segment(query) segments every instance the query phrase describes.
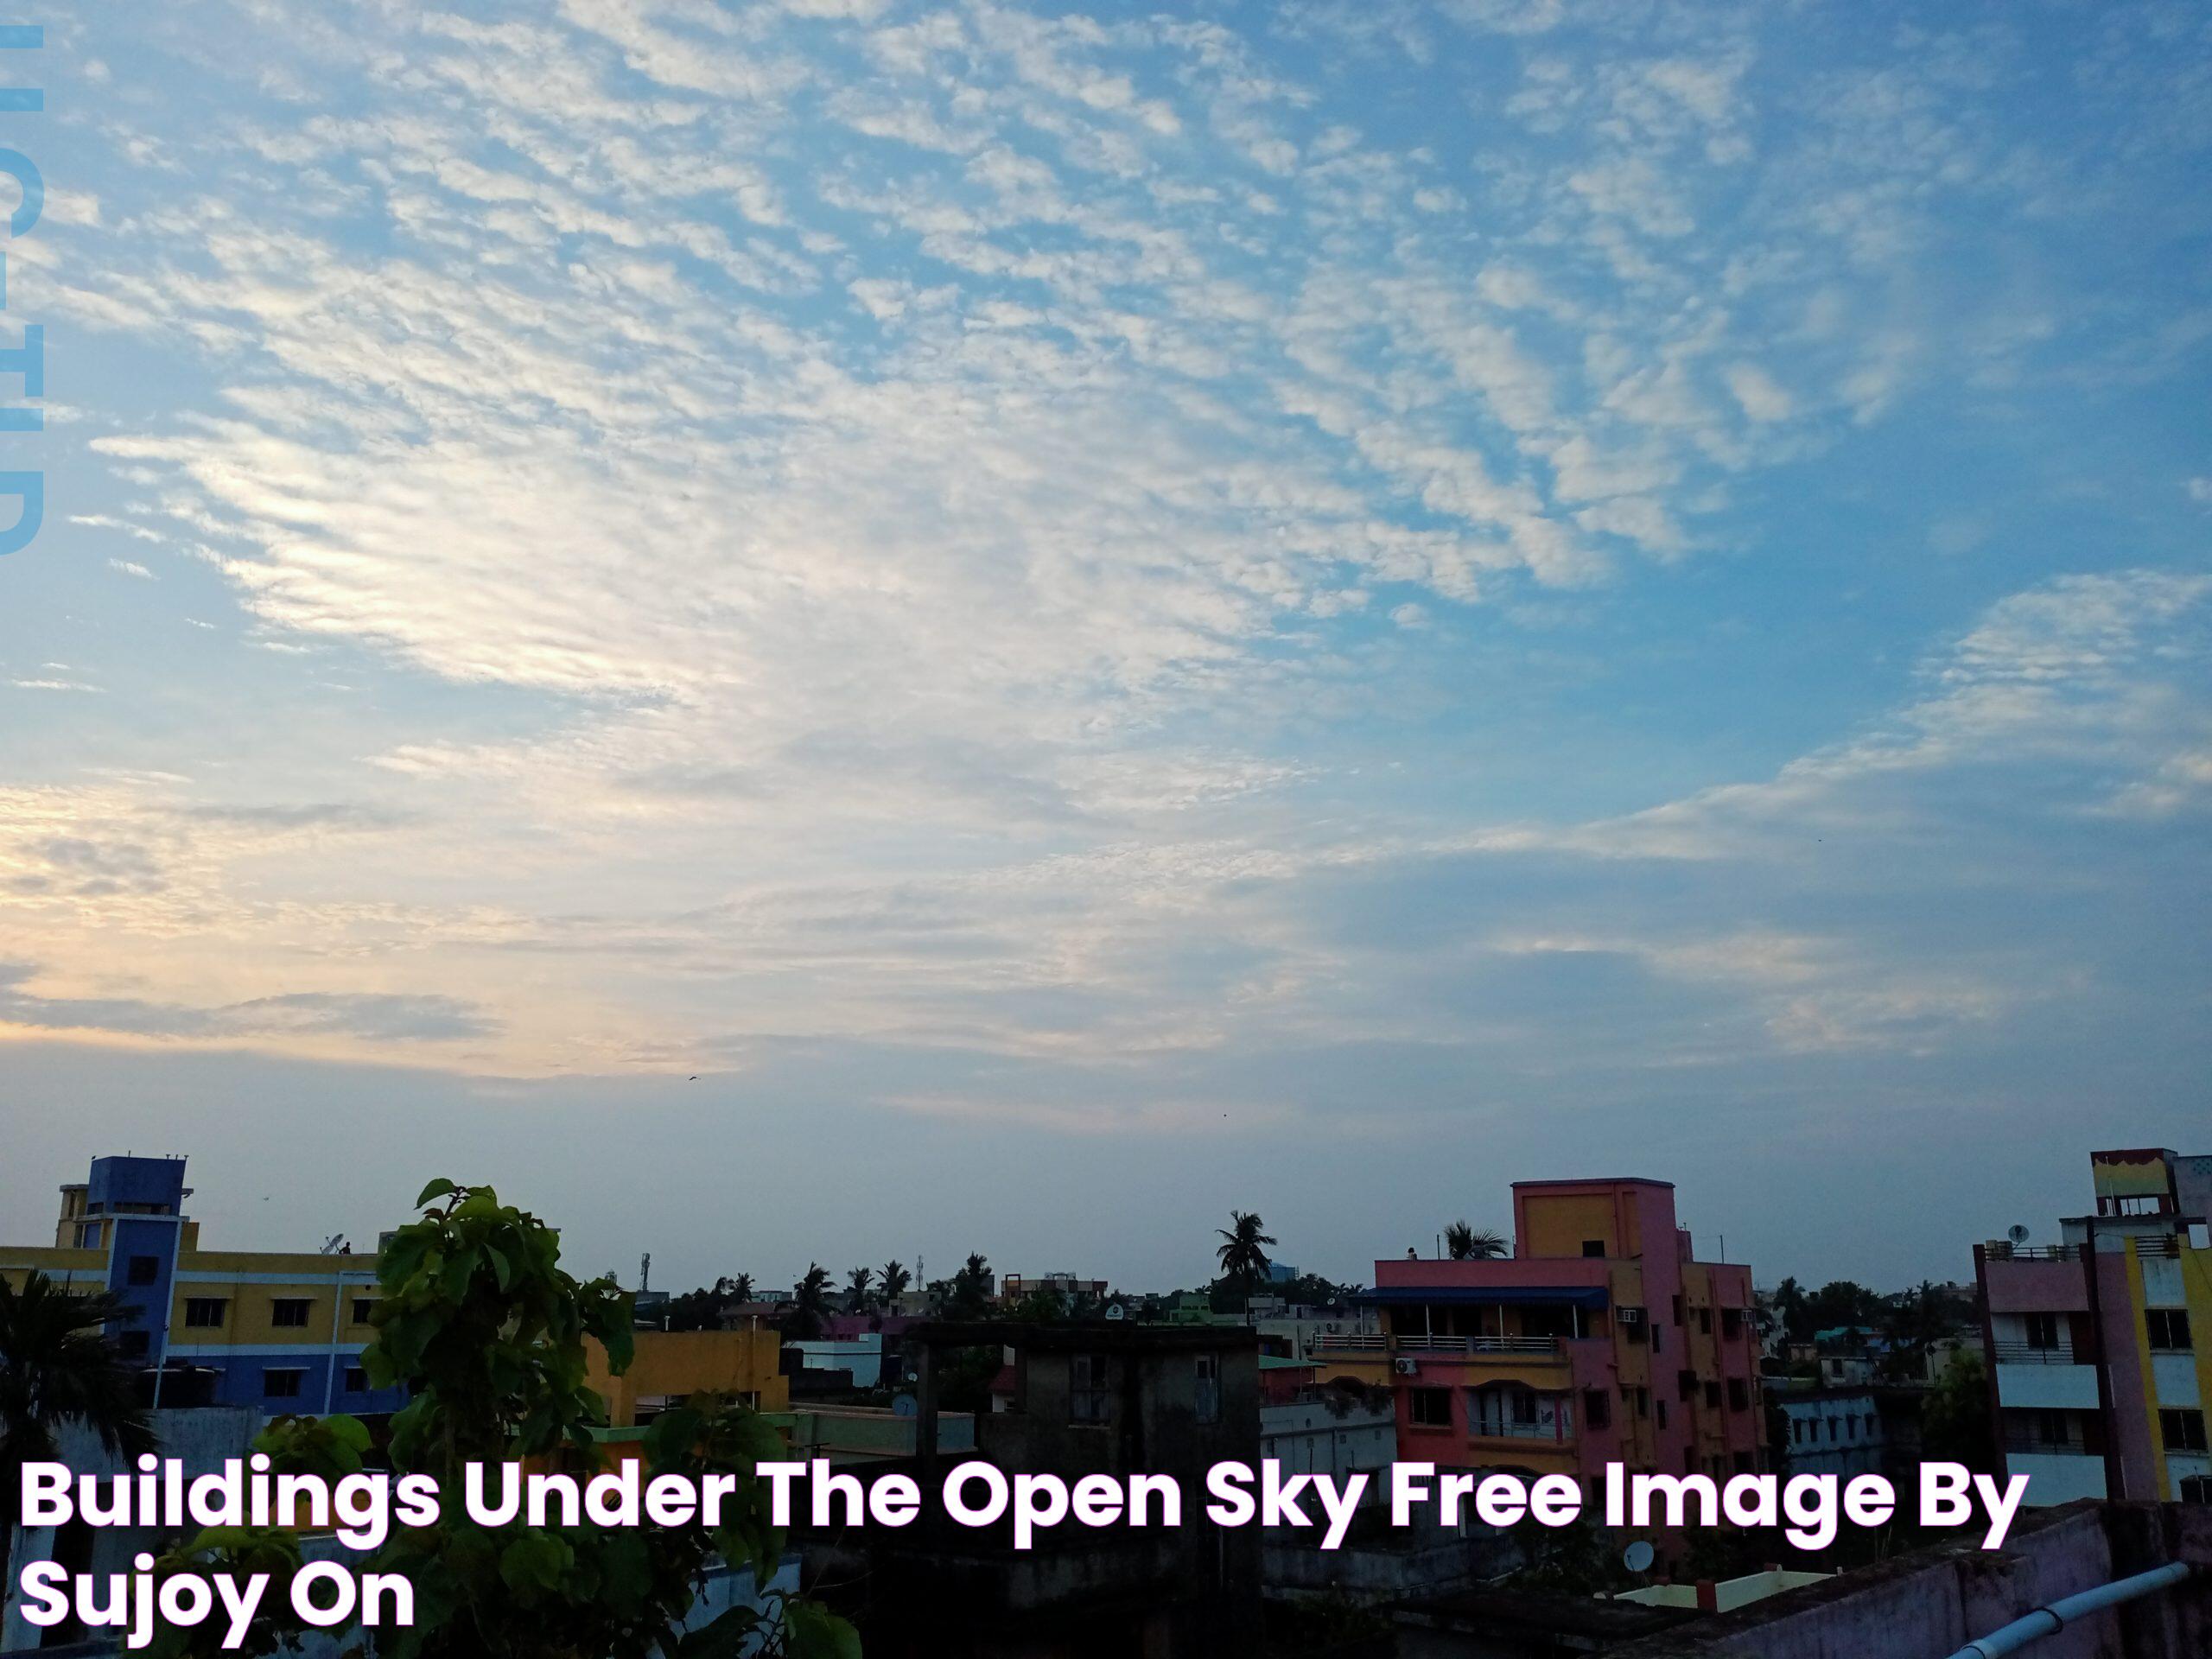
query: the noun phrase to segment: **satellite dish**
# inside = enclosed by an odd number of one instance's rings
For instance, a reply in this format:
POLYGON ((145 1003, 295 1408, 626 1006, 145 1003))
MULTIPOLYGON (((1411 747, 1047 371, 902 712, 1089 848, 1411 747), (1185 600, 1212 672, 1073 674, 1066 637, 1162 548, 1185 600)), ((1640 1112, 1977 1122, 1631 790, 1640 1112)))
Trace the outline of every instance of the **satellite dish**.
POLYGON ((2015 1224, 2008 1230, 2007 1237, 2013 1245, 2018 1246, 2024 1244, 2031 1236, 2030 1230, 2023 1224, 2015 1224))
POLYGON ((1623 1554, 1624 1567, 1631 1573, 1641 1574, 1649 1570, 1656 1558, 1656 1550, 1649 1541, 1638 1540, 1630 1543, 1623 1554))
POLYGON ((1109 1321, 1120 1321, 1125 1319, 1126 1316, 1123 1306, 1119 1303, 1114 1303, 1108 1306, 1103 1316, 1109 1321))
POLYGON ((340 1247, 346 1243, 345 1236, 340 1234, 328 1236, 321 1247, 319 1253, 325 1255, 334 1255, 340 1252, 340 1247))
POLYGON ((900 1395, 893 1399, 892 1409, 895 1418, 910 1419, 917 1416, 918 1410, 918 1403, 912 1395, 900 1395))

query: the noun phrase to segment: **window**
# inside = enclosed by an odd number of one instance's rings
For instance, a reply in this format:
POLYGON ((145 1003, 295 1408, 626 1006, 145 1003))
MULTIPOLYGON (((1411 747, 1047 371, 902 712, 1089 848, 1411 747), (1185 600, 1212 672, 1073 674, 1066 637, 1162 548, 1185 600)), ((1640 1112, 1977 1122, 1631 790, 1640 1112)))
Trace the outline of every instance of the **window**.
POLYGON ((272 1298, 270 1324, 276 1327, 305 1327, 308 1322, 310 1299, 300 1298, 272 1298))
POLYGON ((1685 1402, 1692 1402, 1695 1396, 1697 1387, 1697 1379, 1694 1370, 1685 1369, 1679 1371, 1677 1376, 1677 1390, 1678 1399, 1685 1402))
POLYGON ((185 1325, 191 1328, 219 1328, 224 1325, 227 1308, 227 1300, 221 1298, 188 1298, 185 1306, 185 1325))
POLYGON ((1698 1327, 1700 1334, 1711 1336, 1713 1330, 1712 1309, 1708 1306, 1700 1306, 1696 1309, 1698 1327))
POLYGON ((2177 1451, 2204 1452, 2208 1448, 2204 1418, 2202 1410, 2167 1408, 2159 1412, 2160 1433, 2165 1450, 2170 1454, 2177 1451))
POLYGON ((121 1332, 118 1339, 119 1351, 125 1358, 144 1358, 149 1352, 149 1333, 144 1331, 132 1330, 121 1332))
POLYGON ((1791 1418, 1790 1422, 1792 1444, 1802 1444, 1804 1438, 1805 1421, 1802 1419, 1791 1418))
POLYGON ((1667 1402, 1662 1398, 1656 1402, 1656 1425, 1659 1429, 1665 1430, 1668 1421, 1667 1402))
POLYGON ((1635 1391, 1636 1396, 1637 1414, 1639 1418, 1649 1418, 1651 1408, 1651 1397, 1648 1388, 1638 1386, 1635 1391))
POLYGON ((1748 1474, 1755 1471, 1757 1460, 1754 1453, 1747 1451, 1738 1451, 1732 1454, 1733 1471, 1738 1474, 1748 1474))
POLYGON ((1840 1438, 1839 1430, 1840 1427, 1839 1421, 1834 1418, 1830 1418, 1827 1421, 1827 1438, 1830 1443, 1835 1443, 1840 1438))
POLYGON ((1197 1421, 1204 1425, 1219 1421, 1220 1401, 1218 1376, 1219 1363, 1217 1355, 1198 1355, 1196 1361, 1196 1390, 1194 1408, 1197 1421))
POLYGON ((1605 1243, 1602 1239, 1586 1239, 1582 1241, 1581 1254, 1584 1258, 1604 1258, 1606 1253, 1605 1243))
POLYGON ((1721 1406, 1722 1395, 1721 1385, 1718 1380, 1707 1380, 1703 1385, 1704 1405, 1709 1409, 1717 1409, 1721 1406))
POLYGON ((1107 1357, 1102 1354, 1078 1354, 1071 1358, 1070 1421, 1080 1423, 1106 1423, 1110 1418, 1110 1396, 1107 1357))
POLYGON ((2145 1314, 2150 1346, 2153 1351, 2190 1351, 2192 1346, 2188 1313, 2183 1309, 2152 1308, 2145 1314))
POLYGON ((303 1369, 287 1368, 283 1369, 264 1369, 262 1372, 264 1398, 297 1398, 301 1394, 305 1373, 303 1369))
POLYGON ((2069 1412, 2059 1409, 2038 1409, 2033 1414, 2037 1439, 2044 1445, 2061 1446, 2072 1445, 2074 1438, 2074 1427, 2069 1412))
POLYGON ((1584 1422, 1589 1429, 1603 1429, 1610 1426, 1610 1397, 1604 1389, 1585 1390, 1583 1398, 1584 1422))
POLYGON ((1618 1311, 1618 1320, 1622 1334, 1631 1343, 1642 1344, 1647 1341, 1647 1323, 1644 1308, 1633 1306, 1624 1306, 1618 1311))
POLYGON ((1447 1388, 1416 1388, 1408 1390, 1409 1421, 1414 1427, 1448 1428, 1452 1421, 1451 1393, 1447 1388))
POLYGON ((1676 1294, 1672 1298, 1672 1323, 1678 1328, 1684 1325, 1684 1302, 1682 1295, 1676 1294))
POLYGON ((352 1300, 351 1320, 354 1325, 365 1325, 371 1323, 376 1303, 374 1298, 357 1297, 352 1300))
POLYGON ((132 1286, 148 1286, 156 1282, 159 1275, 160 1263, 158 1257, 151 1255, 133 1255, 129 1259, 127 1269, 127 1283, 132 1286))
POLYGON ((1655 1324, 1650 1328, 1650 1345, 1655 1354, 1663 1351, 1663 1327, 1655 1324))
POLYGON ((2180 1501, 2184 1503, 2200 1505, 2212 1505, 2212 1475, 2193 1475, 2183 1478, 2179 1484, 2180 1501))
POLYGON ((342 1386, 346 1392, 354 1394, 367 1392, 369 1386, 368 1379, 365 1368, 359 1366, 348 1366, 344 1372, 342 1386))
POLYGON ((2032 1349, 2054 1350, 2060 1346, 2058 1333, 2058 1317, 2056 1313, 2040 1313, 2024 1315, 2026 1344, 2032 1349))
POLYGON ((1727 1382, 1728 1404, 1730 1410, 1739 1412, 1748 1410, 1750 1403, 1750 1392, 1747 1380, 1741 1378, 1730 1378, 1727 1382))
POLYGON ((1721 1334, 1725 1339, 1734 1340, 1741 1337, 1744 1320, 1743 1310, 1732 1307, 1723 1309, 1721 1319, 1721 1334))

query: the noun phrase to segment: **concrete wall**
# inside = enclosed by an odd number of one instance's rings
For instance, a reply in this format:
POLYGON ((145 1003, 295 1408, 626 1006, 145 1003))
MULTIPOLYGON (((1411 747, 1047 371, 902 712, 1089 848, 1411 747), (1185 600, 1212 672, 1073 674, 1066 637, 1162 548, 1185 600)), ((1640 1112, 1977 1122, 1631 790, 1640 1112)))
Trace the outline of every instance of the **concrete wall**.
MULTIPOLYGON (((2212 1509, 2179 1505, 2086 1503, 2026 1516, 1999 1552, 1981 1552, 1967 1543, 1919 1551, 1610 1651, 1610 1659, 1890 1659, 1895 1655, 1937 1659, 2050 1602, 2175 1560, 2212 1568, 2212 1509)), ((2134 1605, 2091 1615, 2037 1643, 2033 1659, 2197 1659, 2212 1650, 2212 1585, 2201 1576, 2194 1583, 2134 1605)))

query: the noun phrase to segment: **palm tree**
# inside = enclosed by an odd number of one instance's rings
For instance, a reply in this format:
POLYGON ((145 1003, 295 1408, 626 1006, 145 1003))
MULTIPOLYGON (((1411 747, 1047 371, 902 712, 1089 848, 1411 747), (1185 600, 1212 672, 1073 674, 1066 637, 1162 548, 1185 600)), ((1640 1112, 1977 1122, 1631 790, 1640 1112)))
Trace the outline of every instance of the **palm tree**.
POLYGON ((912 1274, 896 1259, 886 1263, 878 1272, 880 1298, 886 1308, 894 1311, 899 1299, 912 1284, 912 1274))
POLYGON ((790 1332, 802 1341, 817 1338, 827 1313, 830 1274, 817 1263, 810 1263, 805 1275, 795 1285, 792 1310, 786 1325, 790 1332))
POLYGON ((873 1304, 873 1270, 865 1265, 850 1269, 846 1292, 849 1313, 866 1313, 873 1304))
POLYGON ((735 1301, 743 1302, 754 1300, 754 1286, 753 1277, 749 1273, 741 1272, 730 1277, 725 1281, 728 1296, 735 1301))
POLYGON ((1456 1261, 1495 1259, 1503 1257, 1507 1253, 1506 1243, 1500 1235, 1489 1230, 1477 1230, 1463 1218, 1446 1229, 1445 1242, 1449 1257, 1456 1261))
POLYGON ((19 1504, 21 1470, 27 1463, 57 1459, 56 1429, 73 1422, 89 1431, 111 1457, 131 1459, 156 1449, 158 1442, 136 1399, 137 1372, 105 1334, 109 1323, 134 1317, 135 1312, 110 1294, 74 1294, 34 1269, 19 1293, 0 1278, 0 1585, 9 1582, 7 1557, 19 1504))
POLYGON ((1232 1228, 1217 1230, 1224 1242, 1217 1250, 1222 1274, 1236 1281, 1243 1287, 1248 1304, 1253 1283, 1270 1265, 1264 1247, 1274 1245, 1277 1240, 1263 1232, 1264 1223, 1259 1214, 1232 1210, 1232 1228))

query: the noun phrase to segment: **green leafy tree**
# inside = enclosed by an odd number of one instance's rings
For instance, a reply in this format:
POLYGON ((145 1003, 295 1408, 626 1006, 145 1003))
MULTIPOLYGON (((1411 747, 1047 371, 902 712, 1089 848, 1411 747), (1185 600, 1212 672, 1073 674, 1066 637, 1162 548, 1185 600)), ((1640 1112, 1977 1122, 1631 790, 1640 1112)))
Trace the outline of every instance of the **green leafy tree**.
MULTIPOLYGON (((785 1454, 773 1429, 745 1408, 702 1395, 656 1418, 642 1442, 646 1476, 731 1473, 740 1485, 718 1528, 480 1527, 467 1516, 460 1491, 469 1462, 517 1462, 582 1474, 599 1464, 593 1429, 604 1421, 603 1402, 585 1382, 588 1341, 598 1341, 618 1375, 632 1360, 632 1299, 607 1278, 581 1285, 559 1268, 558 1235, 535 1216, 500 1203, 493 1190, 439 1180, 426 1188, 417 1205, 436 1206, 393 1236, 379 1256, 376 1333, 362 1360, 375 1387, 404 1386, 410 1403, 392 1419, 390 1455, 394 1471, 434 1476, 442 1493, 440 1521, 428 1529, 399 1529, 360 1568, 404 1576, 415 1588, 415 1625, 375 1631, 378 1659, 728 1659, 754 1653, 798 1659, 853 1659, 860 1649, 852 1628, 813 1602, 770 1592, 762 1607, 738 1605, 695 1630, 683 1629, 716 1558, 768 1580, 781 1551, 756 1465, 785 1454)), ((276 1580, 245 1650, 269 1655, 301 1633, 283 1587, 300 1564, 297 1538, 283 1529, 227 1529, 207 1531, 162 1562, 162 1571, 265 1571, 276 1580)), ((276 1470, 335 1476, 359 1468, 369 1438, 355 1419, 279 1419, 259 1440, 276 1470)), ((161 1652, 213 1658, 222 1630, 216 1621, 161 1634, 161 1652)))
POLYGON ((861 1265, 850 1270, 845 1293, 848 1313, 864 1313, 875 1304, 873 1268, 861 1265))
POLYGON ((878 1272, 880 1298, 886 1309, 895 1312, 899 1297, 904 1294, 912 1283, 912 1274, 901 1262, 894 1259, 886 1263, 878 1272))
POLYGON ((1498 1259, 1507 1255, 1506 1243, 1500 1235, 1489 1230, 1478 1230, 1463 1219, 1454 1223, 1446 1230, 1445 1241, 1449 1257, 1456 1261, 1498 1259))
POLYGON ((950 1282, 946 1306, 948 1316, 957 1319, 981 1319, 989 1313, 993 1280, 987 1257, 980 1252, 970 1253, 950 1282))
POLYGON ((1928 1461, 1953 1461, 1986 1474, 1995 1468, 1994 1433, 1990 1413, 1987 1376, 1981 1356, 1973 1350, 1961 1351, 1944 1370, 1930 1389, 1922 1409, 1922 1456, 1928 1461))
POLYGON ((810 1340, 818 1337, 830 1311, 830 1274, 817 1263, 810 1263, 807 1273, 794 1287, 791 1310, 785 1327, 786 1334, 798 1340, 810 1340))
POLYGON ((20 1292, 0 1278, 0 1586, 9 1585, 9 1549, 19 1509, 21 1471, 24 1464, 56 1459, 56 1432, 67 1424, 89 1430, 109 1456, 129 1460, 156 1448, 157 1441, 137 1402, 137 1372, 106 1334, 107 1325, 132 1318, 135 1311, 110 1294, 80 1294, 66 1290, 41 1272, 32 1270, 20 1292))
POLYGON ((1259 1214, 1232 1210, 1232 1227, 1217 1230, 1223 1242, 1217 1249, 1217 1257, 1223 1275, 1239 1284, 1248 1302, 1254 1284, 1271 1264, 1265 1248, 1274 1245, 1278 1240, 1264 1232, 1264 1224, 1259 1214))

